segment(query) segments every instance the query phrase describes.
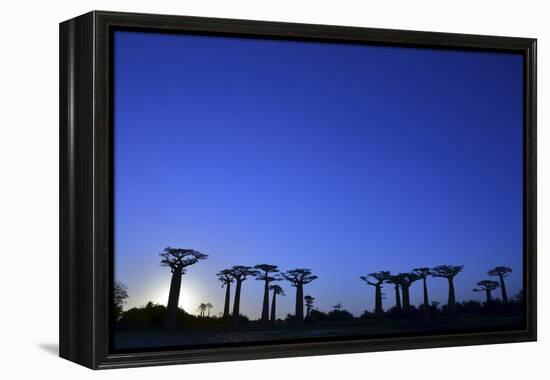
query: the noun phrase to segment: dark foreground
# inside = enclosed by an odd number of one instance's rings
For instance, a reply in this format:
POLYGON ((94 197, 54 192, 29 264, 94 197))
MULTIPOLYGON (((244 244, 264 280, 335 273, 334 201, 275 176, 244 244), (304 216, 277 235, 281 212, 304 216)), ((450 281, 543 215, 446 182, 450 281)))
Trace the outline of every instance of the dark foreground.
POLYGON ((152 328, 130 329, 116 329, 114 339, 114 347, 117 350, 148 349, 189 346, 217 345, 231 343, 258 343, 262 342, 301 339, 361 336, 372 337, 403 334, 423 334, 483 330, 490 331, 521 328, 523 316, 519 313, 503 315, 462 315, 450 319, 443 316, 435 317, 429 320, 423 319, 386 319, 360 320, 342 323, 328 322, 323 322, 312 324, 292 325, 284 324, 267 327, 254 322, 235 328, 231 326, 206 327, 190 329, 181 328, 175 329, 152 328))

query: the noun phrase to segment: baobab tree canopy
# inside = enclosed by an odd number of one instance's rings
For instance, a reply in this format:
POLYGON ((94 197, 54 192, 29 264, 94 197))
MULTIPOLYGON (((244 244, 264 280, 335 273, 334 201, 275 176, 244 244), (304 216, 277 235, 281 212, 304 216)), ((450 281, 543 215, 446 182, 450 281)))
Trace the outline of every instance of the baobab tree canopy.
POLYGON ((245 281, 249 276, 254 276, 258 275, 259 272, 251 267, 250 266, 236 265, 231 268, 231 272, 234 278, 239 282, 245 281))
POLYGON ((434 277, 452 278, 462 271, 464 267, 463 265, 456 266, 452 265, 442 265, 432 268, 431 275, 434 277))
POLYGON ((415 273, 399 273, 397 276, 399 280, 401 285, 405 286, 409 286, 413 283, 421 278, 420 276, 415 273))
POLYGON ((512 269, 506 266, 498 266, 488 271, 488 274, 491 276, 501 276, 505 278, 509 276, 512 271, 512 269))
POLYGON ((299 284, 307 284, 314 280, 318 278, 318 276, 312 274, 311 269, 299 268, 297 269, 290 270, 280 274, 288 281, 291 282, 291 286, 296 286, 299 284))
POLYGON ((390 276, 390 272, 388 271, 381 271, 377 272, 371 273, 365 276, 360 276, 360 279, 366 283, 370 285, 376 286, 381 284, 387 280, 388 280, 390 276))
POLYGON ((230 269, 226 269, 219 271, 216 275, 221 283, 222 281, 222 287, 226 286, 228 283, 232 283, 234 280, 234 275, 232 270, 230 269))
POLYGON ((258 264, 260 265, 255 265, 254 268, 258 270, 257 278, 260 280, 265 280, 267 276, 268 277, 270 273, 275 273, 279 272, 277 265, 263 264, 258 264))
POLYGON ((476 283, 479 288, 475 288, 472 290, 478 292, 483 291, 490 291, 494 290, 499 287, 499 283, 497 281, 487 280, 483 280, 476 283))
POLYGON ((185 268, 196 263, 200 260, 208 259, 208 255, 195 250, 189 249, 176 248, 166 247, 164 251, 159 254, 162 258, 161 265, 170 267, 172 272, 178 272, 181 274, 185 274, 185 268))
POLYGON ((417 268, 413 269, 413 272, 421 278, 425 278, 431 274, 431 269, 427 267, 423 267, 421 268, 417 268))
POLYGON ((284 291, 282 287, 276 284, 272 285, 270 285, 269 289, 273 291, 278 295, 280 295, 285 296, 285 295, 284 291))

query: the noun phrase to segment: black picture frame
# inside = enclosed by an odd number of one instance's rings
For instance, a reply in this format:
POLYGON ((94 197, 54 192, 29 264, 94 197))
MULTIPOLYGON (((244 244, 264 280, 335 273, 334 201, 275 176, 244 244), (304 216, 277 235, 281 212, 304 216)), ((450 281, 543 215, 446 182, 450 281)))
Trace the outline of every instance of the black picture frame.
POLYGON ((60 299, 60 356, 90 368, 96 369, 317 355, 392 350, 535 341, 537 336, 536 237, 536 39, 393 30, 241 20, 94 11, 60 23, 60 299), (514 52, 524 56, 524 253, 525 327, 519 330, 365 339, 344 339, 302 343, 159 351, 148 351, 118 354, 110 349, 111 291, 113 283, 113 182, 112 73, 112 32, 117 29, 260 37, 268 38, 361 43, 398 46, 514 52))

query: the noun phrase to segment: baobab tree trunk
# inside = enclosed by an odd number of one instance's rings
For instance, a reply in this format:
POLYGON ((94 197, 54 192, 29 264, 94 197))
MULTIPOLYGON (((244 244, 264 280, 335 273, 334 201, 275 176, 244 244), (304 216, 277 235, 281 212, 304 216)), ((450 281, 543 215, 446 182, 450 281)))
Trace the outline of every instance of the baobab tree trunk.
POLYGON ((234 302, 233 311, 233 318, 236 324, 239 320, 240 308, 240 299, 241 287, 242 283, 241 281, 237 281, 236 286, 234 302))
POLYGON ((276 293, 274 290, 273 295, 271 307, 271 312, 270 319, 273 324, 276 320, 276 293))
POLYGON ((453 278, 448 278, 449 286, 448 302, 447 306, 449 315, 455 315, 456 311, 455 298, 455 291, 454 287, 453 278))
POLYGON ((229 316, 230 300, 230 282, 226 283, 226 290, 224 308, 223 317, 226 318, 229 316))
POLYGON ((295 309, 296 320, 299 322, 303 321, 303 286, 300 282, 296 286, 297 291, 296 292, 296 311, 295 309))
POLYGON ((429 303, 427 285, 427 281, 425 277, 423 279, 423 310, 425 314, 428 314, 429 312, 429 303))
POLYGON ((401 298, 399 289, 399 285, 395 285, 395 289, 396 305, 396 310, 400 312, 401 310, 401 298))
POLYGON ((262 323, 267 323, 269 320, 269 281, 266 279, 264 287, 264 291, 263 304, 261 318, 262 323))
POLYGON ((500 284, 502 297, 503 303, 508 303, 508 298, 505 285, 504 278, 502 275, 499 275, 500 284))
POLYGON ((406 313, 407 312, 410 310, 410 299, 409 286, 405 285, 406 286, 402 286, 403 307, 403 309, 406 313))
POLYGON ((491 290, 487 289, 485 289, 486 295, 486 303, 489 303, 491 300, 492 299, 491 294, 491 290))
POLYGON ((383 312, 382 305, 382 294, 381 287, 380 285, 376 285, 375 298, 375 313, 379 316, 381 316, 383 312))
POLYGON ((167 313, 166 326, 170 328, 176 327, 179 298, 181 286, 182 274, 178 271, 173 271, 172 276, 167 307, 167 313))

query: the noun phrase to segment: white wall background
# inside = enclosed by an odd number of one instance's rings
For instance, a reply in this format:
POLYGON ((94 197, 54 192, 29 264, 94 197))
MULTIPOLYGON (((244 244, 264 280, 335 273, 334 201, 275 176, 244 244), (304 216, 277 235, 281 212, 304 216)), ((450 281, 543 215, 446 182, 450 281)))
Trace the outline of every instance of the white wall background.
POLYGON ((550 99, 546 91, 550 86, 548 47, 550 43, 550 13, 545 0, 495 1, 465 0, 450 2, 440 0, 362 1, 248 0, 130 0, 28 1, 4 1, 0 26, 0 92, 1 96, 0 123, 0 376, 6 379, 29 378, 64 378, 147 379, 153 378, 224 379, 334 378, 348 375, 365 379, 400 378, 417 379, 493 379, 543 378, 542 373, 548 374, 549 331, 546 324, 550 282, 543 278, 549 269, 545 255, 549 250, 550 207, 549 203, 550 137, 545 127, 546 113, 550 99), (535 37, 539 39, 538 123, 539 129, 539 343, 533 343, 284 359, 182 366, 175 366, 93 372, 56 357, 58 328, 58 22, 94 9, 175 14, 417 30, 535 37), (27 312, 32 305, 33 315, 27 312))

